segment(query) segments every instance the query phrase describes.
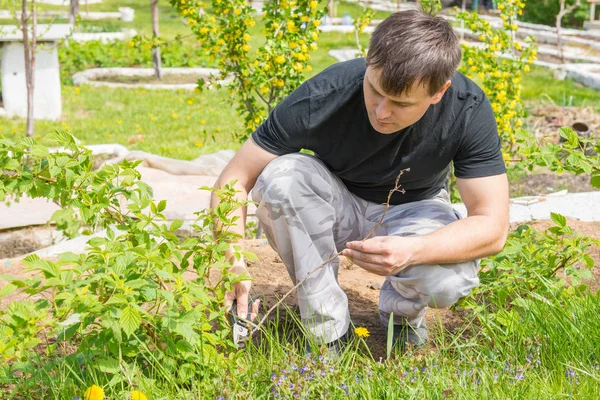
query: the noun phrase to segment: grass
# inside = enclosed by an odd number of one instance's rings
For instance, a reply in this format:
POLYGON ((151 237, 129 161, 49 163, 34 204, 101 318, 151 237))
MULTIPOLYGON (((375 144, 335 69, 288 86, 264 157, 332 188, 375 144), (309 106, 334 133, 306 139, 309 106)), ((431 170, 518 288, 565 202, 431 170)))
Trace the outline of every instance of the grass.
MULTIPOLYGON (((296 395, 306 398, 410 399, 414 398, 451 399, 511 398, 518 399, 562 398, 595 399, 600 388, 600 348, 596 345, 600 333, 600 294, 559 299, 539 300, 522 300, 523 306, 516 321, 485 328, 467 318, 463 329, 453 334, 444 331, 441 326, 431 326, 435 343, 432 350, 412 352, 381 361, 372 359, 361 339, 354 339, 338 361, 329 361, 318 355, 304 355, 304 341, 294 319, 275 318, 260 342, 229 356, 231 361, 219 367, 218 373, 205 371, 204 378, 191 381, 188 385, 175 385, 163 376, 165 372, 157 365, 153 376, 132 376, 132 381, 109 385, 110 374, 83 373, 64 361, 33 373, 29 388, 23 381, 12 387, 15 396, 26 394, 31 397, 64 399, 79 396, 93 383, 105 386, 112 398, 125 398, 133 386, 149 395, 150 399, 228 398, 292 398, 296 395), (73 379, 72 373, 81 373, 81 382, 73 379)), ((131 376, 126 370, 115 375, 131 376)), ((13 398, 8 392, 3 398, 13 398)))
POLYGON ((538 66, 534 66, 529 74, 525 75, 523 82, 523 87, 522 96, 528 105, 543 104, 555 104, 561 106, 591 106, 600 111, 600 91, 592 88, 585 87, 581 84, 570 79, 559 81, 553 78, 553 74, 551 70, 538 66))
MULTIPOLYGON (((432 349, 382 361, 371 358, 363 343, 356 340, 338 362, 326 363, 317 356, 308 359, 304 354, 304 340, 296 321, 281 317, 274 320, 260 342, 221 361, 185 385, 175 385, 178 371, 165 371, 163 366, 156 365, 151 376, 133 374, 124 369, 114 376, 84 371, 75 359, 40 360, 40 368, 29 372, 28 378, 0 383, 0 398, 44 398, 67 399, 79 396, 93 383, 104 385, 112 398, 126 398, 134 386, 148 394, 150 399, 225 398, 246 398, 293 397, 295 393, 313 398, 359 398, 363 399, 404 398, 460 399, 489 398, 537 399, 542 398, 570 398, 595 399, 600 391, 600 348, 597 343, 600 332, 600 294, 564 298, 522 301, 516 320, 487 319, 488 324, 482 324, 469 317, 462 319, 463 327, 457 332, 447 332, 441 322, 430 328, 434 344, 432 349), (109 381, 120 376, 121 380, 109 386, 109 381)), ((204 92, 82 87, 63 86, 63 116, 59 122, 36 121, 36 133, 42 137, 56 128, 66 128, 85 143, 119 143, 129 147, 176 158, 189 159, 225 148, 238 149, 240 144, 232 139, 233 133, 241 131, 241 122, 225 89, 204 92)), ((523 81, 523 97, 529 106, 550 101, 558 105, 597 106, 600 92, 582 87, 570 80, 555 81, 547 69, 533 68, 523 81)), ((115 11, 118 5, 136 9, 136 20, 131 24, 113 21, 111 27, 132 27, 147 36, 150 32, 150 11, 147 2, 139 0, 105 0, 103 4, 89 6, 93 11, 115 11)), ((341 33, 323 33, 319 42, 320 49, 311 56, 314 75, 336 61, 326 53, 329 49, 354 46, 354 37, 341 33)), ((161 5, 161 29, 165 37, 189 33, 180 18, 167 4, 161 5)), ((24 131, 24 120, 0 118, 0 135, 24 131)), ((342 2, 338 8, 338 15, 348 12, 355 17, 360 11, 360 6, 342 2)), ((87 30, 101 23, 85 22, 87 30)), ((385 13, 378 12, 375 18, 383 18, 385 13)), ((254 48, 260 44, 255 34, 254 48)))

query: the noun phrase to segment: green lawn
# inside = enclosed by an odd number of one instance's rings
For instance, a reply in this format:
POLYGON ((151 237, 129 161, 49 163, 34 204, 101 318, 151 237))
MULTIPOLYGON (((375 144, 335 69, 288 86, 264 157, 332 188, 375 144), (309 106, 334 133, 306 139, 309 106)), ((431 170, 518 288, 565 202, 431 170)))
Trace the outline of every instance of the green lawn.
MULTIPOLYGON (((93 384, 104 385, 109 399, 128 399, 133 386, 145 392, 149 399, 281 398, 366 399, 531 399, 562 398, 595 399, 600 391, 600 296, 599 292, 585 295, 573 294, 558 298, 545 298, 535 293, 529 299, 510 299, 518 312, 506 312, 483 322, 465 312, 459 315, 452 332, 440 322, 430 327, 433 344, 425 350, 386 360, 373 360, 363 342, 356 340, 337 363, 325 362, 317 356, 306 357, 303 339, 296 321, 279 317, 268 328, 257 345, 231 355, 213 370, 197 371, 196 379, 181 384, 179 371, 165 372, 167 367, 151 360, 140 360, 141 365, 154 367, 152 375, 143 374, 133 365, 116 365, 118 373, 91 374, 83 362, 66 357, 40 361, 39 366, 24 377, 11 375, 9 381, 0 381, 0 398, 42 398, 63 399, 82 398, 86 388, 93 384)), ((171 157, 189 159, 225 148, 238 149, 240 144, 231 137, 243 129, 230 95, 223 89, 203 92, 75 87, 63 82, 63 116, 59 122, 36 121, 36 134, 42 138, 57 128, 67 129, 86 144, 114 143, 171 157)), ((584 88, 571 80, 555 81, 547 69, 533 68, 523 81, 523 97, 528 106, 551 102, 559 105, 596 106, 600 105, 600 91, 584 88)), ((89 6, 91 11, 115 11, 119 5, 136 9, 136 21, 131 24, 114 21, 106 23, 115 28, 131 27, 146 35, 150 33, 150 12, 148 2, 139 0, 105 0, 103 4, 89 6)), ((327 50, 354 46, 354 36, 338 33, 323 33, 312 59, 313 75, 335 62, 327 50)), ((161 5, 161 30, 165 39, 189 32, 175 12, 164 1, 161 5)), ((24 132, 24 120, 0 118, 0 136, 24 132)), ((342 3, 338 8, 338 15, 348 12, 355 17, 360 11, 358 4, 342 3)), ((254 27, 253 46, 258 46, 261 26, 254 27)), ((196 358, 206 356, 201 349, 194 349, 196 358)), ((88 30, 103 23, 85 22, 88 30)), ((8 371, 7 364, 0 364, 0 372, 8 371)), ((383 18, 386 13, 377 12, 376 18, 383 18)))
MULTIPOLYGON (((36 133, 42 136, 56 128, 67 126, 73 134, 85 143, 91 144, 112 142, 167 156, 188 159, 224 148, 238 149, 240 144, 232 139, 233 133, 241 131, 241 122, 225 90, 200 93, 165 91, 153 91, 83 87, 79 89, 69 86, 67 77, 63 86, 63 116, 59 122, 36 121, 36 133)), ((530 105, 553 102, 560 105, 600 105, 600 91, 582 87, 572 80, 556 81, 547 69, 533 68, 523 81, 523 99, 530 105)), ((88 6, 91 11, 116 11, 119 6, 128 6, 136 10, 134 23, 90 21, 83 22, 89 26, 133 27, 141 34, 147 35, 151 34, 150 9, 146 1, 128 0, 123 1, 107 0, 102 3, 88 6)), ((312 56, 313 75, 335 62, 334 58, 326 53, 335 48, 353 48, 355 41, 353 35, 338 33, 323 33, 319 40, 319 48, 312 56)), ((160 15, 161 33, 166 40, 179 34, 184 35, 190 32, 178 16, 167 3, 161 3, 160 15)), ((10 134, 24 131, 24 120, 0 118, 0 133, 10 134)), ((348 13, 356 17, 361 11, 361 7, 356 4, 342 2, 337 9, 338 16, 348 13)), ((261 25, 253 27, 252 44, 255 49, 261 44, 260 39, 261 25)), ((193 44, 193 38, 187 38, 182 45, 184 49, 178 57, 185 57, 185 49, 193 44)), ((378 11, 375 18, 383 18, 387 13, 378 11)), ((365 46, 368 39, 363 34, 362 41, 365 46)), ((151 66, 148 59, 145 66, 151 66)))

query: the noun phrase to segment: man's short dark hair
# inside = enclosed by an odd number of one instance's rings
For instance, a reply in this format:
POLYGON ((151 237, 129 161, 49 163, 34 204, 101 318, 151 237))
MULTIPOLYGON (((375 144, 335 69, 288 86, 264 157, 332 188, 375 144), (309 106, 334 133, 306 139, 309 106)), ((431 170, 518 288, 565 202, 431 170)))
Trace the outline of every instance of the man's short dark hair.
POLYGON ((461 60, 461 51, 459 41, 451 25, 443 18, 415 10, 410 10, 393 13, 377 26, 370 40, 367 58, 367 64, 371 67, 382 71, 380 85, 383 91, 388 95, 397 96, 407 93, 415 83, 423 84, 431 96, 441 89, 444 84, 453 76, 461 60))

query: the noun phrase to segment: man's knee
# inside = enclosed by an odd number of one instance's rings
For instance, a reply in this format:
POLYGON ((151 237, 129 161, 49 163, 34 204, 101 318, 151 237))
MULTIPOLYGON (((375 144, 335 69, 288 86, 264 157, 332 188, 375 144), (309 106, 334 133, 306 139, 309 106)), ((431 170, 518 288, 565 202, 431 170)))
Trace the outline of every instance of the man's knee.
POLYGON ((319 161, 310 156, 298 153, 294 153, 278 157, 268 164, 258 178, 256 183, 251 193, 253 200, 261 204, 262 198, 267 198, 271 201, 277 200, 288 201, 290 197, 296 196, 300 196, 308 191, 314 191, 314 178, 317 172, 317 165, 319 161))
POLYGON ((446 265, 442 266, 445 272, 439 276, 438 280, 430 285, 426 285, 420 289, 427 291, 428 303, 429 308, 447 308, 456 303, 459 299, 468 295, 474 287, 478 285, 479 281, 477 277, 477 261, 471 261, 453 265, 446 265))
POLYGON ((403 271, 396 277, 390 277, 390 282, 396 291, 401 295, 409 299, 413 299, 432 308, 447 308, 454 304, 461 298, 468 295, 473 288, 477 286, 479 282, 477 275, 478 261, 470 261, 456 264, 434 265, 419 265, 410 267, 403 271))

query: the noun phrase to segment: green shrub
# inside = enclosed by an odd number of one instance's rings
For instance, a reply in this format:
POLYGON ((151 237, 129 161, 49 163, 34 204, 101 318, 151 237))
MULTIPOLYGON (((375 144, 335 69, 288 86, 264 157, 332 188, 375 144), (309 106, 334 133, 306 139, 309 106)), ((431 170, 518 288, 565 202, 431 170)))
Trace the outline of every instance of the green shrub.
POLYGON ((82 225, 91 230, 99 226, 106 229, 106 237, 93 237, 88 241, 85 254, 62 253, 54 263, 31 254, 23 261, 32 276, 24 279, 5 275, 0 278, 10 282, 0 289, 0 298, 18 290, 29 299, 12 303, 4 310, 0 310, 0 332, 3 338, 0 348, 0 381, 17 384, 19 374, 30 376, 29 384, 34 384, 38 370, 47 373, 57 361, 66 364, 73 374, 71 378, 111 387, 142 377, 160 376, 172 384, 182 385, 214 375, 225 359, 225 354, 234 348, 230 335, 230 328, 222 306, 225 293, 236 282, 249 277, 229 275, 225 252, 238 235, 227 230, 237 219, 230 214, 243 204, 234 200, 235 190, 232 184, 216 191, 222 203, 214 210, 202 210, 192 227, 194 234, 182 242, 175 233, 183 224, 182 219, 164 223, 166 201, 154 202, 150 187, 139 180, 140 175, 134 168, 140 161, 105 166, 93 171, 91 151, 77 146, 70 134, 58 132, 50 135, 65 151, 52 153, 31 138, 0 138, 0 199, 17 199, 23 195, 48 198, 64 207, 52 216, 74 235, 82 225), (44 357, 36 355, 43 343, 44 357), (220 233, 212 235, 218 221, 220 233), (192 270, 193 276, 183 275, 192 270))
MULTIPOLYGON (((560 9, 560 4, 559 0, 527 0, 523 12, 522 21, 552 26, 556 26, 556 18, 560 9)), ((568 28, 583 28, 583 22, 589 20, 590 8, 589 3, 584 0, 579 7, 569 14, 564 17, 562 26, 568 28)), ((567 5, 575 4, 575 0, 566 0, 567 5)))
MULTIPOLYGON (((74 73, 91 68, 114 67, 152 67, 151 49, 144 46, 132 46, 133 42, 116 40, 104 43, 100 41, 79 42, 69 41, 60 46, 58 51, 61 68, 61 79, 63 83, 72 84, 72 77, 74 73)), ((199 45, 194 42, 183 39, 169 42, 161 46, 162 67, 205 67, 209 65, 208 57, 202 54, 199 45)))

